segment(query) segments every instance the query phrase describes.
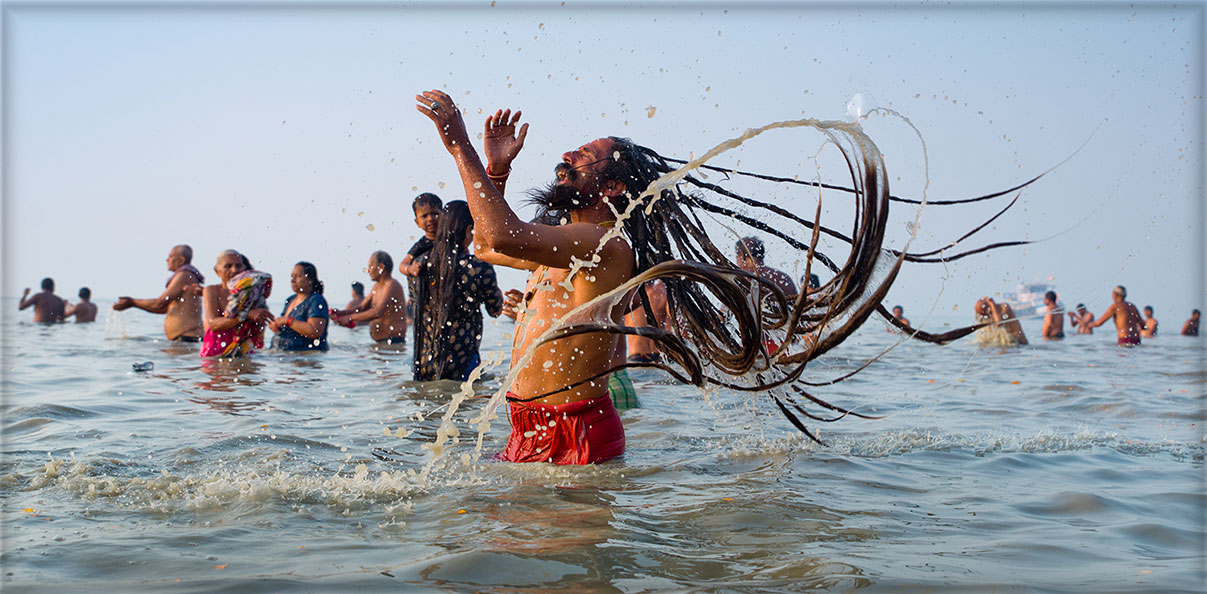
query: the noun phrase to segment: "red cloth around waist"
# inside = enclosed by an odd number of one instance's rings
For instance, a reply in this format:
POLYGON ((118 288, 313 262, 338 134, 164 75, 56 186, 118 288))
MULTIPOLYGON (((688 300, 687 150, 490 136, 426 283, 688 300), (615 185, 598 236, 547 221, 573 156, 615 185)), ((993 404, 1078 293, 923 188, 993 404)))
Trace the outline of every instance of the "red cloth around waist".
MULTIPOLYGON (((609 395, 604 395, 599 398, 557 405, 510 401, 509 406, 509 417, 512 429, 508 444, 499 459, 514 462, 548 462, 556 464, 591 464, 623 455, 625 446, 623 426, 609 395)), ((508 398, 519 398, 509 392, 508 398)))
POLYGON ((1123 346, 1124 345, 1141 345, 1141 338, 1137 336, 1129 336, 1127 337, 1121 337, 1117 339, 1117 345, 1123 346))

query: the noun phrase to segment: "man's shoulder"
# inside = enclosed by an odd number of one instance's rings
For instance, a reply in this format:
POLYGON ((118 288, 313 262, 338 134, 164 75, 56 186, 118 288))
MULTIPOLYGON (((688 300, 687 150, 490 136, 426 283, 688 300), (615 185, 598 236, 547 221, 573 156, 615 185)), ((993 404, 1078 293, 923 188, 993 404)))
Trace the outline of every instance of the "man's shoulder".
POLYGON ((194 271, 190 269, 181 269, 174 272, 168 283, 170 285, 175 283, 178 284, 190 284, 199 283, 200 279, 194 271))

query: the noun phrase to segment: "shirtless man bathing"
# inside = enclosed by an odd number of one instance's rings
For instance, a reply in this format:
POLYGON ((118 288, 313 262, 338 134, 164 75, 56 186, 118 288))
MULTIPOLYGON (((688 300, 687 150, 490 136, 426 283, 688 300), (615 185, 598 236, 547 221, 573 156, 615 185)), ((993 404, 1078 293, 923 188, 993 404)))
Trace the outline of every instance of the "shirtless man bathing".
POLYGON ((1089 324, 1091 328, 1101 326, 1109 320, 1114 319, 1117 330, 1117 345, 1122 346, 1132 346, 1141 344, 1141 332, 1144 326, 1143 319, 1138 309, 1131 303, 1126 301, 1127 289, 1121 285, 1115 287, 1112 292, 1113 302, 1102 315, 1099 319, 1089 324))
POLYGON ((82 287, 78 293, 80 299, 80 303, 73 305, 68 303, 64 315, 64 321, 68 318, 75 317, 77 323, 90 323, 95 322, 98 308, 95 303, 90 301, 91 295, 91 290, 87 287, 82 287))
POLYGON ((19 310, 24 310, 30 307, 34 307, 34 321, 38 323, 55 323, 63 320, 66 306, 66 302, 54 294, 54 280, 46 277, 41 283, 42 291, 30 297, 30 288, 25 288, 19 306, 19 310))
POLYGON ((137 299, 126 296, 119 297, 112 309, 120 311, 134 307, 152 313, 164 315, 164 332, 168 340, 183 342, 201 342, 204 333, 202 308, 203 300, 196 292, 188 289, 192 287, 201 286, 204 282, 202 274, 191 263, 193 252, 189 245, 177 245, 170 250, 167 259, 167 268, 173 273, 166 283, 166 288, 158 298, 137 299))
POLYGON ((330 311, 331 321, 346 327, 352 327, 357 323, 368 323, 371 338, 380 344, 402 344, 406 342, 407 321, 405 307, 405 294, 401 284, 392 277, 393 263, 391 256, 382 250, 371 254, 367 269, 368 275, 374 282, 367 297, 357 305, 347 309, 330 311))
MULTIPOLYGON (((644 188, 628 188, 610 173, 616 154, 613 138, 600 138, 564 154, 555 168, 557 180, 548 192, 551 201, 569 205, 566 224, 554 226, 525 222, 516 214, 501 195, 512 161, 523 146, 528 124, 515 131, 520 114, 500 111, 487 117, 484 147, 487 160, 485 165, 472 145, 459 109, 445 92, 434 90, 416 96, 418 111, 433 121, 444 144, 458 167, 474 221, 477 256, 488 262, 533 271, 525 295, 530 312, 519 316, 511 360, 515 366, 537 337, 567 312, 631 279, 635 266, 633 251, 626 241, 616 236, 600 247, 600 242, 616 219, 607 202, 628 190, 634 197, 644 188), (574 260, 597 261, 598 265, 572 275, 570 292, 558 285, 567 279, 574 260), (555 290, 534 290, 536 284, 549 283, 555 290)), ((558 464, 589 464, 624 454, 624 429, 609 396, 607 375, 575 385, 612 367, 621 338, 609 333, 586 333, 565 338, 537 347, 531 363, 519 372, 508 394, 512 433, 501 459, 516 462, 550 462, 558 464)), ((624 305, 618 304, 601 313, 614 322, 622 321, 624 305)))
POLYGON ((1064 320, 1063 316, 1063 312, 1058 302, 1058 295, 1053 291, 1047 291, 1044 298, 1044 302, 1046 306, 1046 311, 1041 331, 1041 334, 1044 340, 1059 340, 1064 338, 1063 325, 1064 320))

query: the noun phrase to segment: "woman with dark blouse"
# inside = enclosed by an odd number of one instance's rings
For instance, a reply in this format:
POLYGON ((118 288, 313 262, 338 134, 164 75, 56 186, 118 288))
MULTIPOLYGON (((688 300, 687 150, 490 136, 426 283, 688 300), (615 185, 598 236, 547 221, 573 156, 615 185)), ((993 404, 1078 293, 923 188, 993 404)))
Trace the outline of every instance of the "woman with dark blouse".
POLYGON ((287 301, 281 316, 269 323, 269 328, 275 332, 274 346, 280 350, 293 351, 328 350, 327 329, 330 316, 328 305, 323 295, 323 283, 318 278, 315 265, 304 261, 296 264, 291 273, 291 287, 295 294, 287 301))
POLYGON ((418 259, 416 310, 423 317, 414 324, 414 379, 420 381, 447 379, 464 381, 480 362, 479 350, 483 331, 482 305, 493 318, 501 314, 503 306, 502 293, 498 287, 494 268, 470 254, 468 247, 472 241, 473 221, 466 201, 452 201, 445 206, 441 214, 434 247, 418 259))

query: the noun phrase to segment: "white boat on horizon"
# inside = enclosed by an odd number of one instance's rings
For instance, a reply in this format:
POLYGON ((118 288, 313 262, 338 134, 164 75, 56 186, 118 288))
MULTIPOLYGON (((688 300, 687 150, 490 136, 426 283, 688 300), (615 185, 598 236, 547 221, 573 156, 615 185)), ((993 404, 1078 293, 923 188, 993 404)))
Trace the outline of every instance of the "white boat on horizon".
POLYGON ((1028 316, 1046 313, 1046 307, 1044 301, 1044 297, 1047 292, 1056 290, 1053 285, 1043 282, 1021 283, 1014 293, 1008 293, 1004 295, 1004 299, 1019 316, 1028 316))

